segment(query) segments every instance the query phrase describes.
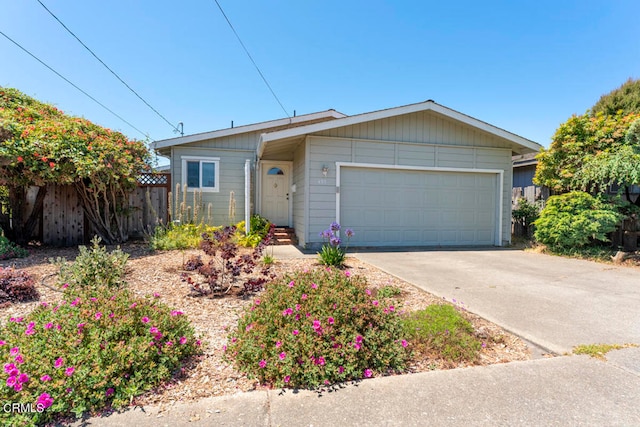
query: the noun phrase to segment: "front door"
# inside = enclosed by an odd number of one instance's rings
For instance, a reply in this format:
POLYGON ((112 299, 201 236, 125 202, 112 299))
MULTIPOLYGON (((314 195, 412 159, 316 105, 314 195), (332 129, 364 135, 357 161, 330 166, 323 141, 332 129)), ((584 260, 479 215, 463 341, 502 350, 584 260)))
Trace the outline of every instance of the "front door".
POLYGON ((261 215, 273 223, 279 226, 289 226, 289 171, 290 169, 288 164, 270 163, 263 163, 262 168, 262 198, 261 215))

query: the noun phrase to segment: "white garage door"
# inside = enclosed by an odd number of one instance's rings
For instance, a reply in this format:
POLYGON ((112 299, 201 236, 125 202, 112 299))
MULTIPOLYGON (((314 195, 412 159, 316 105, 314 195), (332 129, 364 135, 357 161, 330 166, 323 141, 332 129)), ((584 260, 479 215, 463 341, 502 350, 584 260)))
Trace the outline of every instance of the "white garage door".
POLYGON ((494 245, 496 238, 496 216, 497 174, 487 173, 396 170, 369 168, 342 167, 340 182, 340 219, 343 226, 354 229, 355 234, 350 243, 361 246, 400 246, 415 245, 419 246, 494 245))

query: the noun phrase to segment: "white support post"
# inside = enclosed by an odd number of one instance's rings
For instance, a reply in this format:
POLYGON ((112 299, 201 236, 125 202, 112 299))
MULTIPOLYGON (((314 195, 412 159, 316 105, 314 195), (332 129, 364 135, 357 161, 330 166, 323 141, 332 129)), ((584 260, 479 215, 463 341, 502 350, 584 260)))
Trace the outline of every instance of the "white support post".
POLYGON ((248 235, 250 232, 250 219, 251 217, 250 206, 251 194, 250 196, 251 180, 251 162, 250 158, 245 160, 245 165, 244 169, 245 173, 245 233, 248 235))

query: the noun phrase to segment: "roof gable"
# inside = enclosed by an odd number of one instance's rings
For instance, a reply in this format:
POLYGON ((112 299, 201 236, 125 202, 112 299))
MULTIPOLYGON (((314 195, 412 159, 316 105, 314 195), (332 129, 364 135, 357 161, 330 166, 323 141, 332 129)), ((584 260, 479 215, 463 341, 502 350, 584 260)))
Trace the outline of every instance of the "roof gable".
POLYGON ((543 147, 537 143, 497 127, 436 103, 432 99, 425 102, 366 113, 352 116, 348 116, 328 122, 317 123, 279 131, 263 133, 258 144, 258 157, 262 157, 266 144, 272 141, 293 139, 304 135, 357 124, 404 115, 424 111, 432 111, 490 134, 504 139, 510 142, 515 146, 524 148, 524 151, 533 151, 537 152, 543 147))

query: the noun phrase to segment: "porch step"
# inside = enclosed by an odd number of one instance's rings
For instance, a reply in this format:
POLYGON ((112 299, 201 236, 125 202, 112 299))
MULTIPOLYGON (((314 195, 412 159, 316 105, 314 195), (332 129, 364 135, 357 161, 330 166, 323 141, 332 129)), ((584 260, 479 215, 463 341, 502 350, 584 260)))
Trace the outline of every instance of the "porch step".
POLYGON ((274 230, 274 234, 273 245, 295 245, 298 243, 297 238, 295 234, 295 229, 288 227, 276 227, 274 230))

